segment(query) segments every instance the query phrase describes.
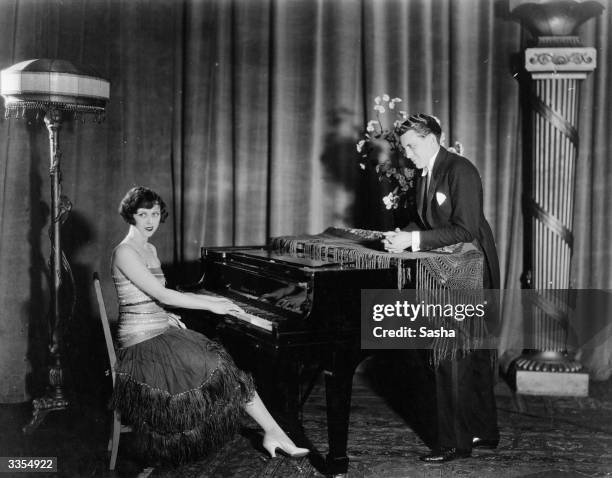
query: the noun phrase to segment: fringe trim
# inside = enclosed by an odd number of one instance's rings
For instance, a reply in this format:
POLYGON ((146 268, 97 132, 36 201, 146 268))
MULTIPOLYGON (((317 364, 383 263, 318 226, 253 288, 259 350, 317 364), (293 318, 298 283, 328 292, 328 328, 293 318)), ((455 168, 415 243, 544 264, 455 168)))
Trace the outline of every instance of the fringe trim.
MULTIPOLYGON (((322 233, 312 236, 284 236, 272 238, 270 245, 273 250, 294 255, 303 255, 313 259, 340 262, 354 262, 356 267, 370 269, 397 267, 397 288, 403 289, 414 280, 418 300, 428 304, 477 304, 483 302, 482 278, 483 274, 483 257, 477 250, 468 250, 463 246, 456 249, 454 254, 423 254, 416 256, 416 277, 412 277, 411 267, 403 259, 414 255, 391 254, 375 250, 370 247, 372 241, 378 241, 382 236, 381 232, 356 229, 329 228, 322 233)), ((480 348, 487 338, 487 330, 486 321, 478 318, 471 318, 465 322, 440 317, 431 319, 430 323, 455 329, 458 334, 456 338, 437 338, 432 341, 431 365, 438 367, 441 361, 459 359, 480 348)))
MULTIPOLYGON (((372 269, 398 267, 398 288, 402 290, 411 280, 410 267, 405 267, 403 258, 414 257, 412 253, 394 254, 371 249, 372 240, 377 241, 383 236, 381 232, 354 229, 329 228, 321 234, 312 236, 283 236, 271 238, 270 249, 293 255, 303 255, 312 259, 336 262, 353 262, 357 268, 372 269)), ((476 250, 466 250, 462 245, 455 254, 433 255, 423 255, 417 258, 417 288, 422 289, 429 287, 444 287, 450 289, 482 289, 483 256, 476 250)))
POLYGON ((197 388, 173 395, 167 392, 136 381, 130 375, 119 373, 110 403, 110 408, 119 410, 125 423, 131 424, 135 429, 137 437, 136 443, 139 453, 149 459, 156 458, 176 464, 191 460, 217 448, 231 438, 238 428, 244 405, 253 399, 255 389, 252 377, 237 368, 225 350, 217 344, 211 344, 219 357, 218 365, 211 375, 197 388))
MULTIPOLYGON (((432 349, 428 355, 428 365, 436 370, 443 361, 453 361, 465 358, 476 351, 475 349, 470 350, 460 349, 462 350, 450 349, 443 351, 439 349, 432 349)), ((497 350, 491 349, 486 349, 489 353, 489 365, 492 370, 497 370, 498 364, 498 354, 497 350)))
POLYGON ((138 455, 143 457, 146 461, 151 462, 156 460, 177 465, 198 459, 219 448, 233 437, 238 430, 242 413, 241 408, 237 407, 229 402, 217 401, 216 410, 211 410, 212 415, 207 421, 191 429, 173 433, 162 433, 150 427, 145 423, 136 430, 135 445, 138 455))

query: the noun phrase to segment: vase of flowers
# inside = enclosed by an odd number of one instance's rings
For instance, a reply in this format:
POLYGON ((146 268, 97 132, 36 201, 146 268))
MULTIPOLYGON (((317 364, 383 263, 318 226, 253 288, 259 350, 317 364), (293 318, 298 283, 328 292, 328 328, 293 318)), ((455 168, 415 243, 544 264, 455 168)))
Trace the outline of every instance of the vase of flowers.
POLYGON ((391 98, 387 93, 374 98, 374 109, 377 118, 369 121, 366 126, 363 138, 357 143, 356 148, 359 155, 359 163, 362 170, 367 171, 373 170, 377 176, 383 192, 382 201, 387 210, 413 209, 415 205, 414 193, 415 183, 415 168, 411 161, 405 157, 397 132, 398 128, 408 116, 406 112, 400 109, 401 98, 391 98))
MULTIPOLYGON (((357 143, 356 147, 359 154, 359 164, 362 170, 367 171, 374 170, 381 185, 382 201, 386 209, 394 212, 394 227, 403 225, 411 219, 416 210, 416 169, 413 163, 406 157, 397 132, 402 123, 409 117, 405 111, 398 109, 403 100, 397 97, 392 99, 386 93, 374 99, 374 109, 376 113, 376 119, 369 121, 366 126, 364 137, 357 143)), ((456 142, 448 150, 461 155, 463 151, 462 143, 456 142)), ((446 140, 443 132, 440 139, 440 145, 445 146, 446 140)))

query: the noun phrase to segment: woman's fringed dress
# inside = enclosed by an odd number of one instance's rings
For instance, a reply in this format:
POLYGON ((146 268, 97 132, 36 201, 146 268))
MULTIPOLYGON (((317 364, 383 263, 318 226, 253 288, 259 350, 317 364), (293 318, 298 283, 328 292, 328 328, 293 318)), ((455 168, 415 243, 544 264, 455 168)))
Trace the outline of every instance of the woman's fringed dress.
MULTIPOLYGON (((238 428, 244 404, 251 400, 255 390, 251 376, 238 369, 223 348, 203 335, 185 328, 176 315, 170 313, 142 291, 115 267, 113 277, 119 300, 119 317, 116 383, 110 405, 121 412, 122 422, 132 425, 136 433, 139 452, 147 459, 158 459, 177 464, 197 458, 219 447, 233 436, 238 428)), ((165 279, 160 267, 148 268, 165 286, 165 279)))

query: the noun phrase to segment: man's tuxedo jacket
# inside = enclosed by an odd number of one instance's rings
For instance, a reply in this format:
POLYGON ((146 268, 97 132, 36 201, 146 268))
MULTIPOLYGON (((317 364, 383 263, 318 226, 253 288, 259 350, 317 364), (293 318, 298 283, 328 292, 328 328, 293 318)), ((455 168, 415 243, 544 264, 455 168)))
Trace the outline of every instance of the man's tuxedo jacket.
POLYGON ((418 219, 420 230, 420 250, 428 250, 463 242, 473 242, 485 255, 484 288, 498 289, 500 285, 500 277, 498 257, 491 229, 484 216, 482 183, 478 171, 470 161, 441 147, 434 164, 426 199, 424 198, 427 176, 421 176, 417 181, 417 199, 418 219), (425 214, 423 214, 425 199, 427 202, 425 214))

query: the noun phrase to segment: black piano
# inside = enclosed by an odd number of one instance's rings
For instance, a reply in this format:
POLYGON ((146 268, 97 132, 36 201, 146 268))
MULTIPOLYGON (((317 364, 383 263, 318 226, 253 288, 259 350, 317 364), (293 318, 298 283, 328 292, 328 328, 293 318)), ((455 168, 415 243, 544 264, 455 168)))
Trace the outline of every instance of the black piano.
POLYGON ((252 371, 258 383, 258 388, 266 403, 275 402, 272 407, 299 423, 301 418, 301 408, 311 390, 315 379, 323 370, 325 379, 329 451, 324 465, 328 474, 337 475, 346 473, 348 468, 347 445, 352 379, 355 368, 363 357, 360 348, 360 289, 397 288, 397 269, 393 267, 376 269, 359 268, 351 261, 316 260, 302 255, 277 252, 262 248, 211 248, 202 250, 203 288, 200 292, 224 296, 236 302, 247 312, 243 315, 226 317, 218 324, 217 333, 240 367, 252 371))

